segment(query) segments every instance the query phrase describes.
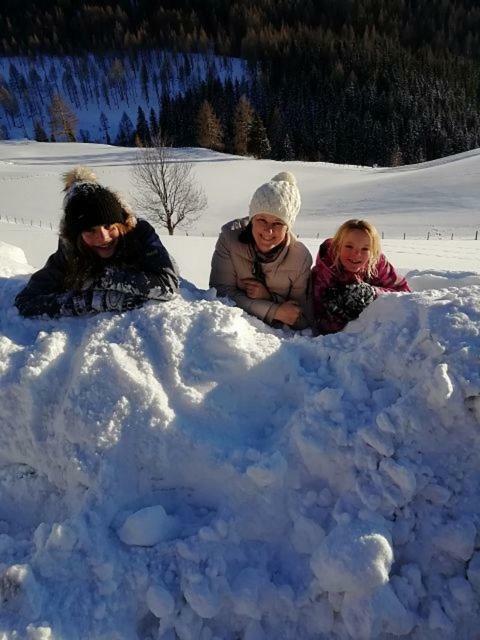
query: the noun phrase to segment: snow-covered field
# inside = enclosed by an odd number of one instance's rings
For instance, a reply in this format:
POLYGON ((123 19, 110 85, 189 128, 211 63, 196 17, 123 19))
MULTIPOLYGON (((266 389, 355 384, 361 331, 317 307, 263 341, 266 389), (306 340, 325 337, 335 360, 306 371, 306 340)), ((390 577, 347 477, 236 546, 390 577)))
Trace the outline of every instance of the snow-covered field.
POLYGON ((480 241, 473 240, 478 225, 480 151, 423 166, 388 170, 240 159, 199 150, 178 150, 192 159, 209 198, 209 210, 196 228, 197 236, 164 238, 189 284, 173 302, 86 319, 24 320, 11 305, 32 266, 40 266, 55 245, 55 234, 44 223, 58 224, 61 200, 59 174, 74 164, 89 163, 104 182, 134 196, 128 173, 133 151, 96 145, 0 143, 0 540, 0 639, 5 640, 310 640, 392 638, 477 640, 480 623, 480 241), (295 226, 312 250, 348 216, 366 215, 385 232, 384 252, 410 278, 414 294, 382 296, 342 333, 315 339, 271 329, 232 306, 219 301, 206 288, 214 237, 222 223, 244 213, 254 188, 285 166, 296 174, 305 204, 295 226))

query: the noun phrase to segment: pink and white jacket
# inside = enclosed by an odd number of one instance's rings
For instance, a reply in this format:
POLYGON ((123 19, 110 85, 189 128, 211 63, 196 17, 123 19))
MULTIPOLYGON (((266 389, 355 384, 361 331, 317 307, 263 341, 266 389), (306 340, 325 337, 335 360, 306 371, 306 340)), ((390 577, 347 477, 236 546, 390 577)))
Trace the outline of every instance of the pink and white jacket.
POLYGON ((312 294, 315 322, 319 333, 324 334, 332 333, 342 330, 346 324, 343 319, 327 318, 323 310, 323 302, 328 288, 363 282, 370 284, 374 289, 376 297, 383 292, 410 292, 411 290, 405 278, 397 273, 392 265, 388 261, 383 253, 380 256, 373 275, 369 277, 366 273, 353 274, 335 265, 332 249, 332 238, 324 241, 320 246, 315 265, 312 270, 312 294))

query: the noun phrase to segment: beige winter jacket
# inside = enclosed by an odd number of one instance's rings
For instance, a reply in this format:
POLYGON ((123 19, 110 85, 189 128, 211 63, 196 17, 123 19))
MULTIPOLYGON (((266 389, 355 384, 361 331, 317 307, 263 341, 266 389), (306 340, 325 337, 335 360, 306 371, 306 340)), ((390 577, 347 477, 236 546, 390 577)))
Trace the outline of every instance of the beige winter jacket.
POLYGON ((307 309, 307 289, 309 285, 312 260, 309 250, 289 232, 287 244, 275 260, 261 265, 265 278, 266 286, 272 295, 272 300, 251 299, 239 287, 240 280, 251 277, 254 258, 250 245, 239 242, 239 235, 248 223, 248 218, 231 221, 223 226, 212 258, 210 280, 210 286, 216 288, 218 297, 228 297, 244 310, 269 324, 273 323, 275 313, 281 303, 290 300, 299 303, 304 313, 294 328, 305 328, 309 323, 310 314, 307 309))

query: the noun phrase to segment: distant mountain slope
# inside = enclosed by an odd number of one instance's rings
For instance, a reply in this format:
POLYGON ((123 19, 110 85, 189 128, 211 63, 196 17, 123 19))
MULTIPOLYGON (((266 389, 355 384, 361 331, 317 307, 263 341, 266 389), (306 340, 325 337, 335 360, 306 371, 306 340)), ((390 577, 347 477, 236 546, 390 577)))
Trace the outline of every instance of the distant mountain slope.
MULTIPOLYGON (((4 56, 45 54, 88 58, 88 54, 105 55, 105 59, 136 59, 157 50, 241 58, 252 72, 251 82, 241 88, 214 82, 190 83, 188 99, 165 86, 161 92, 170 94, 171 104, 152 105, 162 112, 162 127, 173 139, 174 146, 193 146, 198 143, 194 124, 203 100, 208 100, 222 128, 224 150, 245 154, 235 148, 235 110, 243 93, 254 110, 247 115, 248 153, 258 157, 393 166, 437 158, 480 146, 480 10, 474 0, 440 0, 407 2, 403 0, 327 0, 299 2, 295 0, 200 1, 132 2, 125 0, 119 3, 62 0, 53 3, 28 1, 17 4, 5 1, 0 9, 0 50, 4 56)), ((0 121, 0 137, 17 136, 16 130, 9 135, 8 119, 15 111, 15 99, 26 114, 31 128, 36 115, 28 106, 28 97, 17 90, 18 80, 9 74, 0 79, 0 112, 6 108, 5 122, 0 121)), ((74 130, 76 140, 104 141, 108 138, 82 125, 74 130)), ((107 84, 107 91, 122 93, 120 64, 114 61, 107 75, 113 72, 114 85, 107 84)), ((129 116, 141 140, 144 125, 136 126, 136 109, 144 103, 139 98, 129 116)), ((117 118, 115 97, 105 114, 108 123, 117 118)), ((36 139, 52 135, 46 122, 37 127, 36 139)), ((68 70, 62 96, 74 93, 68 70)), ((117 129, 110 131, 111 142, 117 138, 117 129)), ((148 76, 159 72, 146 66, 148 76)), ((82 61, 84 78, 89 65, 82 61)), ((130 124, 124 122, 129 137, 130 124)))

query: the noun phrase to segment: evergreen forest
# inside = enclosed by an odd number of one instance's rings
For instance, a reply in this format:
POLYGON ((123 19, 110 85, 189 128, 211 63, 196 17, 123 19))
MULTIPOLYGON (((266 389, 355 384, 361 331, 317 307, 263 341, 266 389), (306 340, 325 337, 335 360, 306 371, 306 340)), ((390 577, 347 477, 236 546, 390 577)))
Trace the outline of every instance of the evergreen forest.
MULTIPOLYGON (((159 128, 175 146, 200 146, 242 154, 279 159, 322 160, 341 163, 392 166, 437 158, 480 146, 480 4, 475 0, 172 0, 121 0, 113 4, 99 0, 4 0, 0 9, 0 54, 3 58, 61 56, 79 61, 85 55, 105 56, 110 65, 125 54, 135 60, 143 87, 158 86, 143 106, 135 105, 136 124, 127 113, 127 134, 119 128, 104 140, 121 144, 148 144, 159 128), (244 70, 241 76, 217 73, 206 63, 207 72, 176 91, 168 91, 169 71, 144 62, 146 53, 157 50, 185 56, 187 68, 194 53, 208 60, 240 58, 244 70)), ((57 104, 51 107, 56 91, 49 90, 49 123, 30 113, 36 139, 86 139, 75 127, 75 106, 63 90, 58 92, 57 104), (73 119, 68 127, 53 128, 59 100, 67 101, 73 119)), ((28 78, 23 91, 11 73, 0 75, 0 116, 3 108, 3 138, 8 136, 8 120, 15 121, 28 94, 28 78)))

